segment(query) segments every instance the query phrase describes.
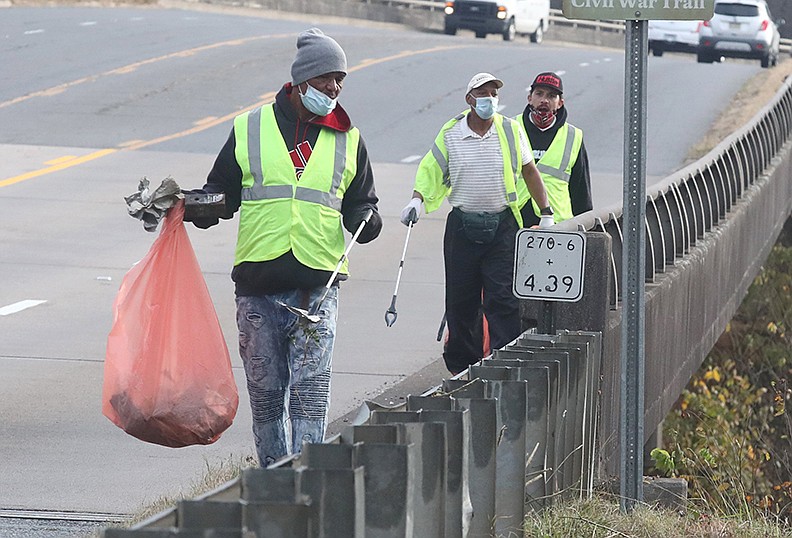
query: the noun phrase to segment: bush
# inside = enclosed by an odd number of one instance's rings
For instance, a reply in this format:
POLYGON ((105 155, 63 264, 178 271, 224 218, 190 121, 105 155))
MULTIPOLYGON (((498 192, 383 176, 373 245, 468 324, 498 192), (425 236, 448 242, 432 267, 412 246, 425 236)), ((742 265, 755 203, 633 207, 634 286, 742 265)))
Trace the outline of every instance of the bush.
POLYGON ((742 514, 749 517, 773 515, 788 524, 792 521, 792 422, 786 408, 792 392, 787 382, 792 377, 792 228, 790 220, 735 316, 664 422, 665 450, 653 451, 658 472, 688 478, 691 497, 724 514, 742 514))

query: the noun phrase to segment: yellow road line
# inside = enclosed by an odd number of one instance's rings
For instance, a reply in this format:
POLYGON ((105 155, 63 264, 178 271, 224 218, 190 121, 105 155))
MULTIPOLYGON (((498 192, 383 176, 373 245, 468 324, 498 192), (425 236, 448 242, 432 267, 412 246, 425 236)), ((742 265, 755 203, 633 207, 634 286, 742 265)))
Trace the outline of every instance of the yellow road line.
MULTIPOLYGON (((218 117, 209 117, 196 121, 194 127, 175 133, 149 140, 137 140, 127 141, 114 148, 100 150, 90 154, 54 164, 48 167, 23 174, 0 181, 0 187, 6 186, 68 168, 106 156, 121 150, 133 151, 200 132, 231 120, 238 115, 266 104, 273 100, 277 92, 273 91, 260 96, 261 100, 240 110, 218 117)), ((351 73, 370 66, 411 56, 468 47, 471 45, 455 45, 453 46, 443 46, 411 51, 405 51, 389 56, 377 59, 367 59, 347 71, 351 73)), ((200 48, 214 48, 218 44, 200 48)), ((0 107, 5 106, 1 102, 0 107)), ((150 61, 146 60, 140 64, 150 61)), ((246 40, 236 40, 241 42, 246 40)))
POLYGON ((117 149, 112 148, 101 150, 57 164, 42 169, 36 170, 6 179, 0 181, 0 187, 3 187, 33 178, 75 166, 90 161, 95 160, 118 151, 117 149))
POLYGON ((67 155, 65 156, 64 156, 47 161, 45 161, 45 164, 50 165, 60 164, 66 162, 67 162, 77 157, 73 155, 67 155))
POLYGON ((102 77, 113 75, 122 75, 130 73, 143 66, 168 59, 190 57, 200 52, 228 46, 237 46, 256 40, 292 37, 293 34, 274 34, 229 40, 175 52, 169 54, 151 58, 130 64, 98 74, 85 77, 49 88, 37 91, 5 101, 0 102, 0 109, 9 106, 37 97, 46 97, 59 94, 74 86, 89 82, 93 82, 102 77))

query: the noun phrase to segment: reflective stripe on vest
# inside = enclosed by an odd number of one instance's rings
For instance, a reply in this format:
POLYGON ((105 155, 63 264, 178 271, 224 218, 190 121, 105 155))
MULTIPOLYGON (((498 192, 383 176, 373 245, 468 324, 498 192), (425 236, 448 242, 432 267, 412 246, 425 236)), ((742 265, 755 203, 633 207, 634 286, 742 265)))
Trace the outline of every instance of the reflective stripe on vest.
MULTIPOLYGON (((335 154, 332 184, 329 192, 325 192, 298 186, 293 190, 292 185, 264 185, 262 163, 260 151, 261 145, 261 114, 262 108, 258 108, 248 114, 247 123, 247 142, 248 166, 254 181, 252 186, 242 189, 242 201, 249 201, 285 198, 293 198, 304 201, 321 204, 340 212, 342 200, 338 198, 337 193, 343 179, 343 174, 346 167, 346 152, 347 138, 346 133, 335 132, 335 154)), ((268 113, 275 114, 269 106, 268 113)))
POLYGON ((565 143, 559 166, 555 167, 543 163, 541 159, 537 166, 540 172, 547 174, 567 183, 569 182, 571 174, 570 162, 572 158, 573 150, 575 143, 575 139, 578 129, 571 125, 565 124, 567 128, 565 143), (570 168, 569 172, 566 170, 570 168))
MULTIPOLYGON (((438 137, 432 147, 431 151, 434 158, 441 170, 442 174, 442 182, 447 187, 451 187, 450 178, 449 165, 445 153, 445 147, 441 148, 438 144, 438 137)), ((461 113, 453 118, 452 122, 456 123, 465 117, 466 113, 461 113)))
MULTIPOLYGON (((513 120, 504 116, 503 119, 503 129, 506 137, 511 159, 511 169, 513 172, 515 187, 521 176, 521 163, 518 163, 517 158, 517 149, 514 130, 512 124, 513 120)), ((507 201, 511 204, 517 201, 517 191, 507 191, 507 201)))

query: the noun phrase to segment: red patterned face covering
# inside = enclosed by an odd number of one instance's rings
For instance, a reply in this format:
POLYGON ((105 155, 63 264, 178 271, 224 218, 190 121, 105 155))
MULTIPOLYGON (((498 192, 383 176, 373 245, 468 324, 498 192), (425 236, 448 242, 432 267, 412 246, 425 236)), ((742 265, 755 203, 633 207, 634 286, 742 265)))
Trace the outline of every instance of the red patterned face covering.
POLYGON ((550 126, 551 126, 555 119, 556 114, 555 111, 551 111, 547 110, 541 111, 532 107, 531 112, 531 117, 533 122, 537 127, 541 129, 545 129, 550 126))

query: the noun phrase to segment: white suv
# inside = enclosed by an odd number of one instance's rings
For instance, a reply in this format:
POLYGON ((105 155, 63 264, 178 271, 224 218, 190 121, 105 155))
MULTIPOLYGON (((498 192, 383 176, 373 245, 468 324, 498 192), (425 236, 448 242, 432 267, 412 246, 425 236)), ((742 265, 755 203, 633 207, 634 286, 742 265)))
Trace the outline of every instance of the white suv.
POLYGON ((550 0, 447 0, 445 4, 444 32, 449 35, 455 35, 458 29, 473 30, 477 38, 485 38, 487 34, 500 34, 506 42, 513 40, 517 34, 528 35, 533 43, 541 43, 545 32, 549 25, 550 0))
POLYGON ((778 27, 784 23, 783 19, 774 22, 765 0, 716 0, 712 19, 704 23, 700 30, 699 46, 697 57, 699 63, 711 63, 723 57, 759 59, 763 68, 776 65, 778 59, 780 38, 778 27))

